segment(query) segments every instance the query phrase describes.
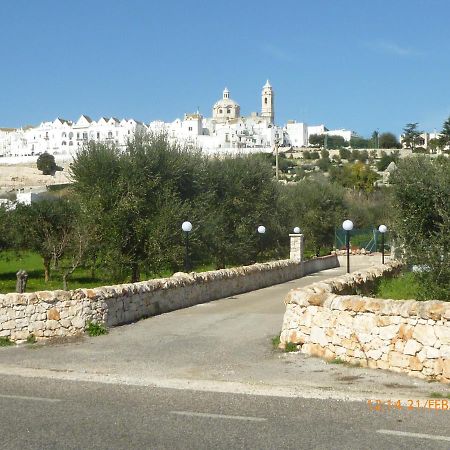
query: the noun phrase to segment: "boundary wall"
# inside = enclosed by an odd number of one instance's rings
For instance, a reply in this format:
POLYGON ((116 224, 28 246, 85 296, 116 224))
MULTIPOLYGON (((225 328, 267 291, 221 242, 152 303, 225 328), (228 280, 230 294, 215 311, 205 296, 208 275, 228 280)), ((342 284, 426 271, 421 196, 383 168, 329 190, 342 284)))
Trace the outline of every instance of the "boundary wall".
POLYGON ((302 353, 322 357, 326 359, 338 359, 365 367, 385 369, 404 373, 424 379, 435 380, 450 383, 450 302, 405 300, 384 300, 361 295, 370 292, 380 277, 394 275, 400 271, 402 265, 397 261, 391 261, 384 265, 380 265, 361 272, 356 272, 313 284, 305 288, 291 290, 285 299, 286 308, 280 340, 283 348, 288 342, 297 344, 302 353))
POLYGON ((78 335, 83 332, 88 322, 102 322, 108 327, 132 322, 143 318, 250 291, 299 278, 307 274, 340 266, 336 254, 306 261, 283 260, 200 273, 178 273, 169 278, 155 279, 143 282, 68 291, 44 291, 32 293, 0 295, 0 335, 18 343, 24 342, 32 334, 39 340, 55 337, 78 335))

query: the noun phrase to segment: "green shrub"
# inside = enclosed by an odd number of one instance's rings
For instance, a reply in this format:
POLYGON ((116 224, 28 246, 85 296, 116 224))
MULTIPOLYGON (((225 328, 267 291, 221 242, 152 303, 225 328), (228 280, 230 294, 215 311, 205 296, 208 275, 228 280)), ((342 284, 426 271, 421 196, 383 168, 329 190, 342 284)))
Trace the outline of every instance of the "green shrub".
POLYGON ((280 340, 280 335, 277 335, 272 338, 272 345, 274 349, 277 349, 281 341, 280 340))
POLYGON ((86 327, 86 331, 89 335, 90 336, 98 336, 108 334, 108 330, 103 324, 95 322, 89 322, 86 327))
POLYGON ((9 346, 15 345, 14 344, 10 339, 9 337, 0 337, 0 347, 4 347, 9 346))
POLYGON ((291 342, 287 342, 285 346, 284 352, 295 352, 299 349, 298 348, 297 344, 291 342))
POLYGON ((33 344, 37 342, 36 336, 34 334, 30 334, 30 336, 29 334, 26 340, 28 344, 33 344))
POLYGON ((380 298, 400 300, 414 299, 418 299, 419 284, 418 283, 414 273, 410 272, 402 273, 399 277, 381 279, 375 292, 375 296, 380 298))

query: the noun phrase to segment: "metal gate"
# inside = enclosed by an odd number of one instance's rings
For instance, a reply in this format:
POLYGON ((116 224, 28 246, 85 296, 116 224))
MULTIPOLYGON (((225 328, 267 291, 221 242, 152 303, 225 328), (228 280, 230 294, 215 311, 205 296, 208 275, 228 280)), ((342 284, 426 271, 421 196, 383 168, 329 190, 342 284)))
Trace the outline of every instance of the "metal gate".
MULTIPOLYGON (((350 244, 352 249, 364 249, 369 252, 381 251, 381 237, 379 231, 374 227, 354 229, 350 232, 350 244)), ((345 249, 346 243, 346 231, 341 228, 335 228, 335 249, 345 249)), ((388 233, 385 233, 385 246, 389 248, 389 237, 388 233)))

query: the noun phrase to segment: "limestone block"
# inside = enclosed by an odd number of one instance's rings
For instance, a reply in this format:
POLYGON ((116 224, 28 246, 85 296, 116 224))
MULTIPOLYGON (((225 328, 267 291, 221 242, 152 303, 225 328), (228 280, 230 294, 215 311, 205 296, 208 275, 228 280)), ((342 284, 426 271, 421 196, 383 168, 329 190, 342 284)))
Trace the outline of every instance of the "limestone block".
POLYGON ((309 336, 296 330, 289 331, 287 343, 288 342, 289 342, 297 344, 303 344, 309 340, 309 336))
POLYGON ((54 330, 58 328, 59 328, 59 322, 55 320, 47 320, 45 325, 46 329, 50 330, 54 330))
POLYGON ((411 370, 416 371, 420 371, 423 369, 423 365, 422 363, 417 357, 413 356, 409 358, 409 366, 411 370))
POLYGON ((371 359, 376 361, 380 359, 382 355, 382 351, 378 349, 374 349, 366 352, 366 356, 371 359))
POLYGON ((399 352, 402 353, 404 353, 405 343, 403 340, 396 340, 394 349, 399 352))
POLYGON ((384 341, 382 340, 377 336, 373 337, 372 335, 372 339, 367 343, 366 347, 368 350, 377 349, 384 345, 384 341))
POLYGON ((4 330, 10 330, 15 329, 15 320, 10 320, 8 321, 3 323, 2 326, 4 330))
POLYGON ((9 330, 1 330, 0 333, 0 337, 7 337, 11 335, 11 330, 7 329, 9 330))
POLYGON ((401 324, 399 328, 398 334, 399 338, 404 340, 407 341, 411 339, 413 334, 413 327, 405 324, 401 324))
POLYGON ((69 328, 71 325, 71 321, 68 319, 61 319, 59 323, 60 323, 62 327, 67 328, 69 328))
POLYGON ((427 358, 426 354, 426 350, 424 347, 422 350, 417 353, 417 355, 416 355, 420 362, 421 360, 422 364, 426 359, 427 358))
POLYGON ((434 371, 433 368, 425 367, 422 369, 422 373, 428 377, 434 375, 434 371))
POLYGON ((434 367, 433 365, 434 374, 438 375, 442 374, 443 370, 443 364, 444 360, 441 358, 439 358, 434 360, 434 367))
POLYGON ((443 345, 450 345, 450 327, 446 326, 435 326, 434 329, 435 333, 437 337, 443 345))
POLYGON ((426 352, 428 360, 429 359, 435 359, 440 357, 440 352, 438 349, 431 347, 426 347, 426 352))
POLYGON ((343 338, 350 338, 352 333, 350 328, 338 325, 335 330, 336 335, 337 335, 343 338))
POLYGON ((373 329, 377 326, 377 319, 374 314, 366 314, 355 317, 353 321, 353 327, 356 332, 364 333, 366 334, 370 334, 373 329))
POLYGON ((317 326, 313 326, 311 329, 310 341, 313 343, 318 344, 324 347, 329 343, 328 339, 323 329, 317 326))
POLYGON ((78 316, 75 316, 71 321, 72 326, 79 329, 84 329, 85 325, 85 319, 82 318, 78 316))
POLYGON ((330 310, 326 308, 319 308, 317 312, 313 317, 312 323, 317 325, 320 326, 327 326, 330 320, 332 315, 330 310))
POLYGON ((389 363, 391 367, 404 368, 408 367, 409 363, 409 356, 403 354, 398 352, 393 351, 389 353, 389 363))
POLYGON ((35 313, 36 307, 35 309, 35 305, 31 304, 32 305, 27 305, 25 309, 25 311, 27 315, 31 315, 35 313))
POLYGON ((420 324, 418 324, 415 328, 413 334, 413 338, 424 345, 431 346, 435 344, 436 340, 436 336, 433 327, 420 324))
POLYGON ((361 365, 362 367, 366 367, 366 366, 371 369, 376 369, 377 367, 377 361, 370 359, 366 361, 364 360, 361 361, 361 365))
POLYGON ((450 345, 442 345, 440 349, 441 355, 444 359, 450 359, 450 345))
POLYGON ((413 339, 409 339, 406 343, 403 352, 404 354, 414 356, 422 349, 422 345, 420 343, 413 339))
POLYGON ((329 360, 332 359, 334 359, 336 356, 335 352, 334 352, 330 349, 329 348, 325 348, 324 354, 323 357, 329 360))
POLYGON ((450 359, 447 359, 442 361, 443 372, 442 373, 443 377, 450 379, 450 359))
POLYGON ((29 334, 28 331, 20 331, 12 330, 11 333, 11 339, 15 341, 24 340, 26 340, 29 334))
POLYGON ((391 325, 387 326, 381 327, 379 329, 379 335, 381 339, 385 340, 389 340, 393 339, 396 334, 397 334, 399 329, 399 325, 391 325))
POLYGON ((376 362, 377 364, 377 368, 384 370, 388 370, 390 367, 388 362, 386 361, 381 360, 377 360, 376 362))
POLYGON ((355 333, 357 340, 362 344, 368 344, 373 340, 373 336, 371 334, 365 333, 355 333))
POLYGON ((55 308, 50 308, 47 312, 47 317, 49 320, 53 320, 56 321, 60 319, 60 315, 59 311, 55 308))
POLYGON ((347 312, 344 312, 339 315, 337 323, 340 325, 341 325, 348 328, 352 328, 353 324, 353 319, 351 315, 347 312))
POLYGON ((340 357, 346 354, 346 349, 343 347, 339 346, 335 346, 335 353, 337 357, 340 357))

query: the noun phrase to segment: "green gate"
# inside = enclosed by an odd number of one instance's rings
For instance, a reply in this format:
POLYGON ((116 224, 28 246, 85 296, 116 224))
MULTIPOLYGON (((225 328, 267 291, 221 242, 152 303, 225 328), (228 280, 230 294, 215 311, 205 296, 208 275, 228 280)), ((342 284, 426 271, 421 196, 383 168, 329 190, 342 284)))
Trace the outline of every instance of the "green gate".
MULTIPOLYGON (((364 249, 369 252, 381 251, 381 235, 377 228, 371 227, 365 228, 353 229, 350 233, 350 242, 351 248, 358 249, 364 249)), ((335 228, 335 249, 345 249, 346 245, 346 231, 341 228, 335 228)), ((385 248, 389 249, 389 234, 388 231, 385 235, 385 248)))

